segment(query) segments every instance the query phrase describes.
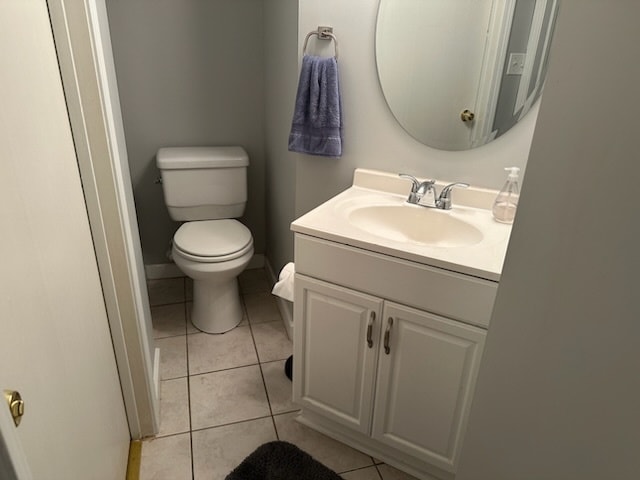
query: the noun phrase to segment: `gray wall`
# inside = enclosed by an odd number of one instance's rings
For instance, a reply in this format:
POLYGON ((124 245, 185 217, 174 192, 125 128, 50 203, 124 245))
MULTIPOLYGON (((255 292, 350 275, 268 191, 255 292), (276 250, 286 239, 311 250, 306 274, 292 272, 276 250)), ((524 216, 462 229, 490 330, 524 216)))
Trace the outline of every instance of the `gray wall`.
POLYGON ((487 341, 457 480, 588 480, 637 478, 640 471, 640 378, 639 372, 640 306, 638 299, 640 224, 638 213, 638 126, 626 113, 640 108, 640 65, 627 59, 636 57, 640 33, 637 27, 640 5, 637 1, 602 2, 591 0, 566 0, 561 4, 546 87, 519 206, 487 341))
POLYGON ((265 101, 265 128, 267 165, 266 176, 267 227, 267 257, 276 274, 289 261, 293 260, 293 236, 290 230, 290 223, 295 219, 295 186, 296 156, 287 150, 289 129, 291 122, 294 103, 294 95, 297 87, 298 63, 297 36, 298 0, 269 0, 265 13, 265 101))
POLYGON ((256 252, 264 254, 266 242, 265 221, 264 97, 263 0, 107 0, 107 6, 131 172, 145 264, 167 263, 165 255, 177 224, 169 219, 163 200, 161 186, 154 183, 159 174, 155 164, 155 152, 162 146, 208 145, 241 145, 248 151, 250 158, 249 175, 249 203, 243 220, 253 233, 256 252))

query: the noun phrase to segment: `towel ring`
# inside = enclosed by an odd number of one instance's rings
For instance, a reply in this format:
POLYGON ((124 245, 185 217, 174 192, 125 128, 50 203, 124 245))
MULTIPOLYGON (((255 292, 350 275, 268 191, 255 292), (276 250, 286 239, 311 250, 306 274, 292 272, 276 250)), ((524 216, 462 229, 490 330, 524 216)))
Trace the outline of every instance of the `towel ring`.
POLYGON ((334 55, 337 60, 338 56, 338 44, 336 36, 332 32, 332 27, 318 27, 317 31, 312 31, 307 34, 304 41, 303 48, 303 56, 306 52, 308 41, 311 36, 316 35, 320 39, 324 40, 329 39, 333 40, 334 44, 335 55, 334 55))

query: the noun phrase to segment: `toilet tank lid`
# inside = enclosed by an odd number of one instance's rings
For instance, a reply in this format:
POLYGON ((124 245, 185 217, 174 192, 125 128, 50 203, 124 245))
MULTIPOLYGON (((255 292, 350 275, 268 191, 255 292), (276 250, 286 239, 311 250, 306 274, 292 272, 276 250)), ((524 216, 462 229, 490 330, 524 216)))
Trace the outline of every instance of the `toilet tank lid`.
POLYGON ((216 146, 212 147, 164 147, 159 149, 156 157, 158 169, 212 168, 244 167, 249 165, 249 160, 247 152, 241 147, 237 146, 216 146))

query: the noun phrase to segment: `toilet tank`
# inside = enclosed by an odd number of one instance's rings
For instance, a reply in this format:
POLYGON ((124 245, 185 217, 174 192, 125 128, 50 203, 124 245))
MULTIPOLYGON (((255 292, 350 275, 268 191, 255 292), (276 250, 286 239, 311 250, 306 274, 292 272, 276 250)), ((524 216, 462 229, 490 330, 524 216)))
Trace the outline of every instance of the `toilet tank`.
POLYGON ((161 174, 164 199, 171 218, 178 221, 205 220, 242 217, 245 209, 247 198, 247 186, 246 173, 249 162, 248 155, 242 147, 227 146, 225 147, 172 147, 159 149, 156 158, 161 174))

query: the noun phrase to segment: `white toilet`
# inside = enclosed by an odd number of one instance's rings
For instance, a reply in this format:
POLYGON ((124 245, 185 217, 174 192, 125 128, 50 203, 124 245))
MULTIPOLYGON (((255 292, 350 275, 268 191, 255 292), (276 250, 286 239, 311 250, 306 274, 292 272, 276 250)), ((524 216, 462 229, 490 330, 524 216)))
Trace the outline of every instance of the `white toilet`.
POLYGON ((245 209, 247 198, 246 172, 249 161, 246 151, 240 147, 177 147, 159 149, 157 156, 157 165, 161 172, 165 202, 172 220, 185 221, 176 232, 173 239, 172 254, 174 261, 184 274, 193 279, 194 294, 191 321, 199 330, 210 333, 223 333, 232 329, 241 322, 243 315, 238 288, 237 277, 247 266, 253 255, 253 239, 250 230, 233 218, 241 217, 245 209))

